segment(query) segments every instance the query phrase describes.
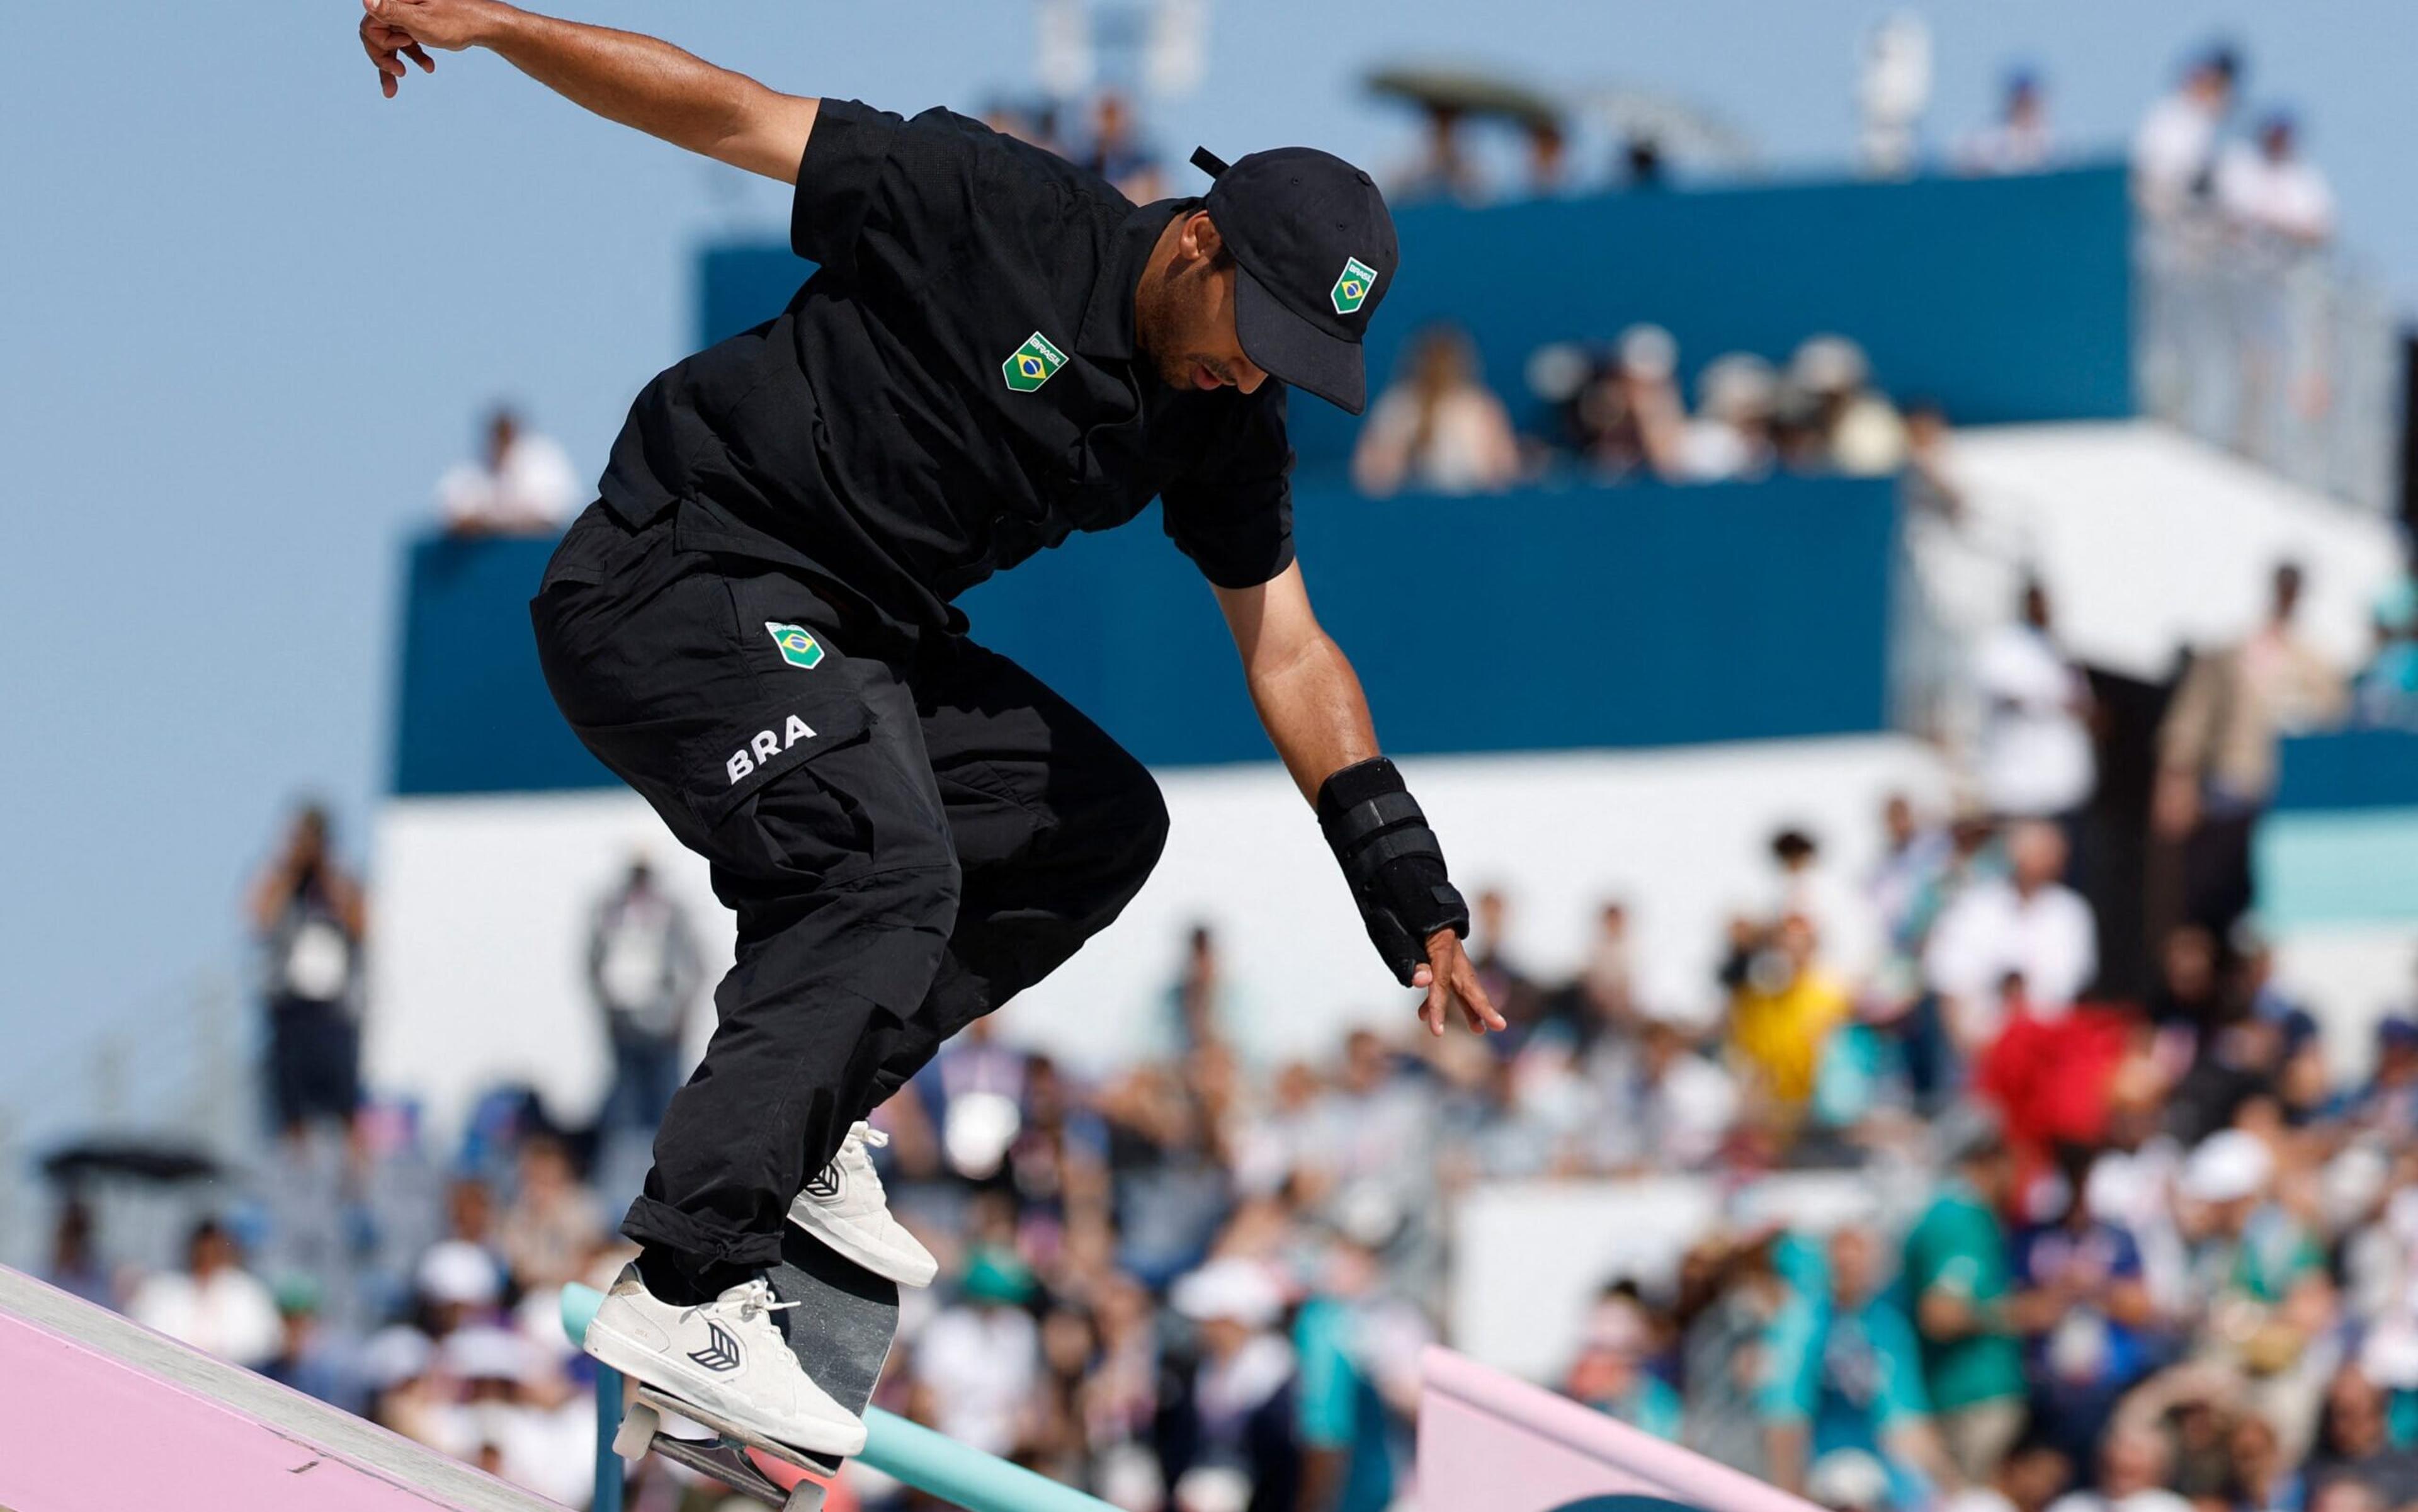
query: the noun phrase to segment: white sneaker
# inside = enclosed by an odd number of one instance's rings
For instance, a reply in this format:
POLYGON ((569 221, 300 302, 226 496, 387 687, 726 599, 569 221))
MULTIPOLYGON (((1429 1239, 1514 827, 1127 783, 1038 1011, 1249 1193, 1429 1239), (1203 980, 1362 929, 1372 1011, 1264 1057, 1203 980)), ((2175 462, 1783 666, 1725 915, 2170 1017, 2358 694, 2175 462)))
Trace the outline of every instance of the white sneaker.
POLYGON ((882 1184, 867 1151, 887 1145, 888 1136, 861 1121, 853 1124, 831 1164, 810 1178, 788 1210, 788 1220, 865 1268, 908 1287, 927 1287, 937 1275, 937 1259, 889 1213, 882 1184))
POLYGON ((725 1421, 737 1429, 801 1450, 844 1458, 859 1453, 867 1439, 865 1425, 806 1375, 770 1314, 797 1304, 779 1302, 762 1277, 728 1289, 711 1304, 682 1307, 662 1301, 647 1291, 635 1264, 625 1267, 585 1331, 583 1349, 603 1363, 725 1421))

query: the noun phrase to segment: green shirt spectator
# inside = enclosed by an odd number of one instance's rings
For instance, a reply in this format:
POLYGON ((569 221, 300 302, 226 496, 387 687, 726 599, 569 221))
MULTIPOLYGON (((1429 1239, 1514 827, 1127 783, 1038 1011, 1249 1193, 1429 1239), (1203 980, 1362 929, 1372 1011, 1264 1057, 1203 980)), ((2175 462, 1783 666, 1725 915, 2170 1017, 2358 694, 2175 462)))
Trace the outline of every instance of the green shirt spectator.
POLYGON ((2022 1397, 2026 1388, 2021 1347, 2004 1314, 2011 1289, 2005 1232, 1997 1214, 1967 1180, 1953 1179, 1915 1225, 1905 1243, 1905 1274, 1908 1294, 1914 1299, 1921 1334, 1923 1376, 1932 1404, 1943 1413, 1981 1403, 2022 1397), (1936 1295, 1960 1306, 1948 1309, 1925 1308, 1925 1302, 1936 1295), (1933 1318, 1957 1317, 1962 1327, 1933 1328, 1933 1318))

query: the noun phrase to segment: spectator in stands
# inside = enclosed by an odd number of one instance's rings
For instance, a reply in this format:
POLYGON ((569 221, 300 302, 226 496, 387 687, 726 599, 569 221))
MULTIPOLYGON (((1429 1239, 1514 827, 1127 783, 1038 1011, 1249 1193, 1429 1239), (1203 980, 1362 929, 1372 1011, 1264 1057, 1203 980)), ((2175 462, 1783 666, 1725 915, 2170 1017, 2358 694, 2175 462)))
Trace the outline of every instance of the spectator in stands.
POLYGON ((1907 512, 1935 518, 1950 525, 1960 525, 1966 517, 1965 489, 1958 479, 1954 460, 1954 450, 1945 410, 1936 400, 1926 398, 1910 399, 1905 407, 1906 463, 1903 493, 1907 512))
POLYGON ((1130 99, 1120 90, 1104 88, 1093 101, 1090 141, 1081 161, 1137 205, 1149 204, 1165 197, 1164 178, 1154 148, 1141 138, 1130 99))
POLYGON ((1920 121, 1930 101, 1933 80, 1931 35, 1922 15, 1906 8, 1883 17, 1867 36, 1855 96, 1860 123, 1859 145, 1864 172, 1874 177, 1901 177, 1912 175, 1916 166, 1920 121))
POLYGON ((275 1293, 275 1304, 281 1323, 281 1336, 275 1354, 259 1367, 264 1375, 292 1389, 350 1412, 361 1412, 366 1405, 356 1372, 341 1346, 328 1336, 320 1318, 320 1297, 315 1284, 298 1277, 281 1283, 275 1293))
POLYGON ((457 536, 553 534, 565 524, 579 495, 579 483, 566 453, 551 438, 526 429, 514 409, 499 405, 489 413, 482 456, 458 464, 442 475, 437 486, 438 510, 448 530, 457 536))
POLYGON ((2191 1300, 2203 1326, 2222 1320, 2222 1332, 2209 1342, 2240 1362, 2254 1362, 2262 1374, 2273 1374, 2294 1362, 2308 1340, 2308 1306, 2298 1296, 2303 1286, 2326 1287, 2326 1255, 2305 1224, 2275 1193, 2275 1154, 2258 1136, 2240 1127, 2213 1133, 2191 1151, 2176 1185, 2191 1232, 2191 1300))
POLYGON ((2012 1311, 2007 1237, 1999 1216, 2015 1196, 2014 1157, 1997 1127, 1984 1123, 1973 1128, 1954 1153, 1953 1172, 1908 1233, 1905 1244, 1904 1279, 1919 1337, 1925 1387, 1946 1450, 1960 1475, 1968 1482, 1986 1481, 2017 1442, 2026 1425, 2026 1377, 2012 1311))
POLYGON ((1481 190, 1477 166, 1465 150, 1461 131, 1464 113, 1457 106, 1431 100, 1419 101, 1426 130, 1420 155, 1389 192, 1399 203, 1437 199, 1475 201, 1481 190))
POLYGON ((989 1454, 1013 1454, 1024 1431, 1026 1415, 1040 1376, 1039 1333, 1030 1307, 1039 1294, 1030 1268, 1011 1249, 987 1245, 974 1252, 958 1284, 959 1300, 935 1316, 915 1341, 911 1367, 919 1390, 929 1403, 933 1424, 945 1433, 989 1454))
POLYGON ((1591 1310, 1577 1354, 1566 1372, 1562 1394, 1657 1437, 1675 1442, 1682 1438, 1684 1407, 1680 1397, 1649 1367, 1652 1341, 1646 1318, 1633 1298, 1615 1289, 1608 1289, 1591 1310))
POLYGON ((2022 1230, 2013 1247, 2012 1264, 2016 1292, 2010 1314, 2026 1339, 2035 1388, 2036 1433, 2070 1459, 2084 1460, 2120 1397, 2156 1361, 2155 1314, 2138 1244, 2127 1229, 2095 1213, 2089 1199, 2091 1159, 2088 1151, 2071 1146, 2053 1197, 2062 1211, 2022 1230))
POLYGON ((2088 678, 2067 659, 2054 639, 2050 603, 2044 585, 2033 579, 2022 590, 2017 619, 1985 635, 1974 653, 1972 680, 1982 705, 1978 775, 1984 802, 1999 820, 2038 818, 2072 822, 2089 801, 2097 779, 2090 725, 2094 706, 2088 678))
POLYGON ((2089 984, 2098 970, 2095 923, 2090 905, 2062 882, 2068 855, 2067 843, 2054 825, 2026 820, 2008 832, 2009 875, 1970 885, 1941 915, 1924 952, 1925 979, 1941 995, 1949 1030, 1968 1055, 1984 1046, 2003 1029, 2001 991, 2011 978, 2020 981, 2024 1001, 2033 1013, 2051 1017, 2061 1015, 2089 984))
POLYGON ((2294 622, 2303 583, 2299 566, 2287 562, 2274 569, 2270 611, 2263 624, 2242 642, 2196 656, 2174 695, 2159 735, 2159 773, 2151 820, 2158 835, 2182 848, 2186 916, 2222 936, 2251 903, 2250 842, 2257 820, 2273 795, 2281 736, 2334 722, 2344 710, 2346 692, 2336 673, 2300 634, 2294 622))
POLYGON ((502 1252, 516 1286, 525 1291, 552 1291, 581 1277, 589 1259, 604 1234, 604 1227, 592 1197, 579 1181, 569 1152, 559 1137, 540 1135, 525 1139, 520 1150, 518 1192, 502 1218, 498 1233, 502 1252))
POLYGON ((2220 132, 2233 104, 2241 65, 2238 54, 2228 46, 2208 48, 2191 66, 2179 88, 2151 107, 2135 132, 2131 151, 2135 193, 2151 215, 2170 216, 2206 200, 2210 193, 2220 132))
POLYGON ((48 1284, 85 1301, 103 1306, 115 1305, 114 1288, 97 1251, 92 1208, 79 1198, 62 1202, 55 1222, 49 1262, 41 1276, 48 1284))
POLYGON ((1936 903, 1939 881, 1949 867, 1954 845, 1950 827, 1923 819, 1908 794, 1894 791, 1884 801, 1882 853, 1866 881, 1865 892, 1889 952, 1895 958, 1919 959, 1936 903))
POLYGON ((1223 1470, 1249 1488, 1249 1507, 1288 1512, 1298 1504, 1302 1462, 1297 1405, 1299 1389, 1297 1362, 1292 1347, 1275 1328, 1285 1307, 1282 1291, 1260 1262, 1224 1258, 1181 1278, 1169 1293, 1173 1312, 1196 1326, 1199 1344, 1199 1362, 1188 1378, 1181 1380, 1163 1454, 1171 1480, 1181 1483, 1205 1470, 1223 1470))
POLYGON ((1813 1462, 1839 1450, 1859 1450, 1887 1459, 1899 1486, 1890 1500, 1902 1508, 1919 1506, 1928 1500, 1922 1486, 1952 1487, 1955 1479, 1939 1443, 1924 1390, 1917 1338, 1905 1316, 1888 1295, 1878 1240, 1869 1227, 1848 1222, 1831 1234, 1827 1250, 1829 1281, 1822 1293, 1793 1297, 1776 1318, 1764 1343, 1767 1383, 1761 1395, 1769 1477, 1784 1489, 1803 1494, 1813 1462))
POLYGON ((1664 481, 1683 481, 1690 475, 1686 454, 1687 417, 1676 382, 1677 345, 1671 334, 1660 326, 1642 323, 1624 328, 1615 344, 1614 363, 1599 373, 1582 402, 1593 434, 1586 454, 1599 468, 1616 477, 1642 470, 1664 481))
POLYGON ((2216 202, 2226 216, 2251 231, 2295 247, 2319 247, 2333 238, 2336 210, 2332 190, 2321 171, 2298 154, 2298 121, 2289 112, 2278 111, 2269 114, 2260 124, 2256 144, 2238 142, 2228 145, 2217 160, 2213 181, 2216 202))
POLYGON ((1605 1171, 1691 1170, 1712 1167, 1740 1115, 1742 1099, 1733 1077, 1695 1048, 1702 1026, 1676 1013, 1657 1012, 1645 1015, 1632 1049, 1603 1056, 1594 1075, 1599 1089, 1599 1114, 1588 1130, 1592 1168, 1605 1171))
POLYGON ((1764 1396, 1767 1385, 1763 1342, 1794 1295, 1773 1261, 1779 1235, 1769 1229, 1742 1231, 1720 1226, 1684 1253, 1679 1269, 1676 1308, 1685 1446, 1721 1462, 1767 1480, 1764 1396))
POLYGON ((1820 842, 1806 831, 1790 826, 1776 832, 1768 845, 1773 869, 1772 891, 1761 918, 1774 922, 1792 913, 1808 919, 1821 941, 1825 962, 1850 982, 1859 982, 1876 962, 1880 946, 1880 924, 1868 895, 1826 861, 1820 842))
POLYGON ((421 1257, 412 1278, 423 1332, 438 1342, 459 1328, 492 1321, 503 1299, 505 1270, 498 1257, 486 1246, 469 1239, 449 1238, 430 1246, 421 1257))
POLYGON ((1997 176, 2039 173, 2050 166, 2056 146, 2048 122, 2043 91, 2038 75, 2028 68, 2011 71, 2004 82, 1999 119, 1966 137, 1953 155, 1961 172, 1973 175, 1997 176))
POLYGON ((1396 1480, 1391 1460, 1389 1414, 1414 1415, 1420 1388, 1418 1355, 1433 1339, 1433 1328, 1416 1304, 1400 1294, 1376 1249, 1357 1240, 1338 1234, 1324 1249, 1314 1288, 1296 1311, 1291 1336, 1297 1362, 1296 1406, 1301 1447, 1303 1512, 1383 1512, 1394 1503, 1396 1480))
POLYGON ((2043 1512, 2073 1481, 2073 1460, 2051 1444, 2032 1441, 2020 1443, 1994 1468, 1986 1482, 1967 1487, 1942 1504, 1942 1512, 2043 1512))
POLYGON ((1524 123, 1523 133, 1527 147, 1526 180, 1527 192, 1536 198, 1550 198, 1565 193, 1569 190, 1568 143, 1567 136, 1558 119, 1539 119, 1524 123))
POLYGON ((1620 143, 1618 182, 1629 191, 1650 191, 1660 188, 1668 181, 1668 170, 1660 141, 1648 130, 1633 130, 1620 143))
POLYGON ((152 1275, 138 1285, 130 1298, 128 1311, 134 1321, 191 1347, 235 1364, 254 1368, 267 1365, 278 1353, 284 1333, 270 1289, 244 1269, 233 1238, 216 1218, 205 1218, 193 1227, 187 1242, 185 1269, 152 1275))
POLYGON ((251 887, 248 908, 252 927, 262 947, 266 978, 263 994, 268 1028, 267 1064, 268 1101, 275 1127, 293 1141, 314 1121, 335 1121, 348 1128, 360 1105, 358 995, 366 911, 362 890, 333 854, 329 816, 322 806, 310 802, 298 810, 275 858, 251 887))
POLYGON ((2352 694, 2354 717, 2363 726, 2418 730, 2418 535, 2411 536, 2401 573, 2379 596, 2372 609, 2377 642, 2373 659, 2359 678, 2352 694))
POLYGON ((1845 983, 1817 960, 1818 934, 1813 923, 1801 914, 1789 914, 1767 934, 1750 929, 1733 936, 1731 955, 1722 975, 1732 992, 1727 1033, 1732 1050, 1747 1071, 1752 1085, 1752 1106, 1783 1132, 1792 1127, 1812 1092, 1822 1048, 1830 1033, 1850 1016, 1851 1003, 1845 983))
POLYGON ((1791 359, 1787 382, 1794 400, 1795 450, 1783 445, 1783 453, 1795 467, 1860 477, 1885 476, 1898 471, 1906 462, 1907 443, 1904 423, 1890 401, 1870 387, 1870 367, 1862 348, 1844 336, 1819 334, 1802 343, 1791 359))
POLYGON ((1169 993, 1173 1046, 1187 1052, 1207 1045, 1231 1043, 1230 1002, 1232 987, 1225 977, 1214 930, 1205 924, 1196 924, 1189 931, 1184 961, 1169 993))
POLYGON ((1377 399, 1360 434, 1352 464, 1354 481, 1364 493, 1384 496, 1406 488, 1449 494, 1489 493, 1510 485, 1518 470, 1517 449, 1507 410, 1480 380, 1475 350, 1465 334, 1451 327, 1437 326, 1421 332, 1408 346, 1401 376, 1377 399))
POLYGON ((1705 481, 1753 479, 1768 474, 1777 457, 1771 429, 1779 382, 1768 361, 1749 353, 1730 353, 1709 362, 1697 377, 1698 413, 1686 425, 1679 448, 1678 475, 1688 480, 1705 481))
POLYGON ((1537 1027, 1542 1013, 1542 994, 1534 977, 1523 969, 1509 942, 1509 899, 1501 888, 1481 888, 1475 900, 1469 955, 1491 1000, 1497 1004, 1514 1031, 1498 1048, 1509 1047, 1537 1027))
POLYGON ((1621 1033, 1630 1027, 1636 1017, 1637 964, 1627 906, 1618 900, 1607 900, 1599 907, 1597 932, 1587 950, 1577 982, 1584 1010, 1580 1034, 1583 1041, 1606 1033, 1621 1033))
POLYGON ((2380 1018, 2375 1031, 2375 1063, 2366 1085, 2352 1097, 2348 1112, 2356 1125, 2399 1140, 2418 1133, 2418 1010, 2404 1009, 2380 1018))
POLYGON ((612 1056, 612 1079, 599 1117, 600 1134, 632 1131, 650 1138, 681 1079, 683 1040, 703 977, 703 959, 685 909, 660 888, 648 860, 634 857, 622 881, 594 910, 589 931, 588 978, 591 995, 603 1019, 612 1056))
POLYGON ((2349 1483, 2369 1492, 2369 1508, 2401 1508, 2418 1501, 2418 1452, 2406 1442, 2397 1442, 2390 1426, 2387 1394, 2355 1367, 2346 1367, 2334 1375, 2326 1395, 2317 1450, 2309 1466, 2308 1480, 2319 1494, 2312 1503, 2319 1512, 2330 1512, 2323 1495, 2334 1486, 2349 1483))
POLYGON ((2111 1425, 2102 1444, 2095 1483, 2088 1489, 2072 1491, 2050 1504, 2047 1512, 2194 1512, 2192 1504, 2167 1488, 2174 1470, 2174 1449, 2164 1429, 2152 1422, 2120 1418, 2111 1425))

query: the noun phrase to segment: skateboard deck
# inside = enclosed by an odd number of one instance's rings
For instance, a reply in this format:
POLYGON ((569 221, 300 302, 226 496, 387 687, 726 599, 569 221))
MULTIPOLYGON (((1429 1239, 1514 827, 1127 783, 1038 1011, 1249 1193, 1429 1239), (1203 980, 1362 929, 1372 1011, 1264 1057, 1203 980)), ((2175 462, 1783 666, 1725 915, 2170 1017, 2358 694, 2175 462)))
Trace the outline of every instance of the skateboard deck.
MULTIPOLYGON (((882 1372, 898 1324, 897 1285, 844 1258, 792 1225, 785 1225, 781 1260, 769 1274, 780 1300, 799 1303, 772 1315, 808 1375, 843 1406, 862 1414, 882 1372)), ((765 1504, 792 1512, 816 1512, 843 1460, 765 1441, 713 1419, 712 1414, 633 1379, 616 1449, 631 1459, 650 1450, 765 1504), (663 1430, 666 1416, 679 1416, 710 1429, 709 1438, 678 1437, 663 1430)))

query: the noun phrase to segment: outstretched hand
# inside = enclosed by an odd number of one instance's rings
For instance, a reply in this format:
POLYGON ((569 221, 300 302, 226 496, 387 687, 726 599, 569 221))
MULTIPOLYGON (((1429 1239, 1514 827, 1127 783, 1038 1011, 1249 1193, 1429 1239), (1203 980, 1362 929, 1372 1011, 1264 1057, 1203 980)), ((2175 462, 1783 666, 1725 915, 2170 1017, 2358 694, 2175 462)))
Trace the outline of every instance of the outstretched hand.
POLYGON ((436 65, 426 49, 458 51, 474 44, 499 7, 491 0, 362 0, 364 14, 359 27, 363 47, 378 71, 382 94, 393 99, 407 72, 404 59, 408 59, 425 72, 433 72, 436 65))
POLYGON ((1427 992, 1419 1015, 1434 1036, 1444 1035, 1449 1010, 1457 1004, 1469 1030, 1475 1033, 1507 1030, 1507 1023, 1490 1000, 1463 949, 1459 936, 1449 927, 1431 935, 1426 943, 1429 963, 1416 967, 1411 985, 1427 992))

